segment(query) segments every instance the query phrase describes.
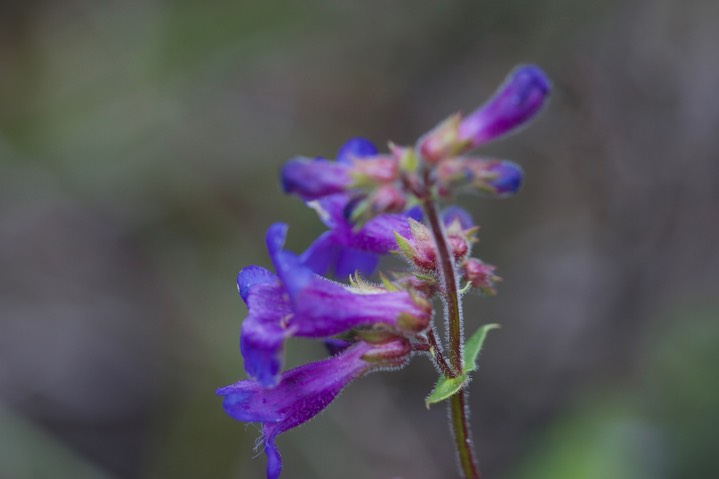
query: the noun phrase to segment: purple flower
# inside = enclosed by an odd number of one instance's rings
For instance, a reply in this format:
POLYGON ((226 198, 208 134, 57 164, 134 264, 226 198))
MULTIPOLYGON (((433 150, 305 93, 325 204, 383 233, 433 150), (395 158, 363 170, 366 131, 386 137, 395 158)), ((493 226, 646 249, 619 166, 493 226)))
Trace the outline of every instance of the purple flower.
POLYGON ((548 96, 551 88, 549 80, 540 68, 532 65, 522 65, 514 69, 492 98, 481 107, 460 122, 458 138, 461 142, 467 141, 470 148, 474 148, 505 135, 522 126, 530 120, 540 111, 548 96))
POLYGON ((469 187, 490 195, 501 198, 513 195, 521 188, 523 175, 521 167, 511 161, 469 157, 456 157, 447 159, 439 164, 437 168, 441 191, 448 193, 459 187, 469 187))
POLYGON ((328 195, 345 191, 353 181, 351 174, 351 165, 337 162, 333 162, 320 158, 313 159, 304 157, 295 157, 287 162, 281 171, 282 186, 285 193, 295 193, 307 201, 323 197, 328 195))
POLYGON ((285 224, 275 224, 269 228, 266 238, 267 247, 276 271, 276 275, 258 266, 249 266, 238 274, 238 290, 248 306, 249 313, 242 325, 240 346, 245 362, 246 373, 264 386, 270 387, 276 384, 283 360, 283 348, 285 339, 291 336, 326 338, 360 327, 380 326, 399 333, 421 331, 428 325, 431 315, 431 305, 423 298, 405 291, 387 292, 383 290, 373 291, 362 291, 339 284, 318 276, 300 262, 297 256, 283 249, 287 228, 285 224))
POLYGON ((223 406, 228 415, 239 421, 262 423, 262 441, 267 458, 267 479, 276 479, 282 470, 281 458, 274 441, 277 435, 310 420, 330 404, 341 390, 352 381, 374 369, 402 366, 407 360, 411 349, 408 341, 401 338, 395 338, 381 344, 373 344, 359 342, 337 355, 324 360, 303 365, 283 373, 276 387, 268 389, 258 382, 250 380, 241 381, 217 390, 217 394, 224 397, 223 406))
POLYGON ((362 138, 354 138, 345 143, 338 152, 337 161, 331 161, 321 158, 296 157, 288 161, 281 171, 281 179, 283 190, 287 193, 296 194, 307 202, 362 186, 372 186, 392 182, 397 179, 399 164, 394 156, 379 155, 375 146, 370 142, 362 138))
POLYGON ((442 210, 441 215, 442 221, 447 227, 456 221, 458 221, 461 229, 466 230, 474 227, 475 225, 474 221, 469 213, 464 209, 456 205, 452 205, 442 210))
MULTIPOLYGON (((316 239, 301 256, 301 262, 317 273, 322 275, 332 273, 339 278, 345 278, 351 274, 358 272, 365 276, 370 276, 378 265, 379 256, 397 249, 394 233, 396 231, 405 236, 409 234, 408 216, 418 220, 421 219, 421 211, 418 207, 404 214, 387 214, 376 216, 358 229, 349 219, 358 199, 350 193, 337 193, 338 189, 326 188, 330 181, 321 180, 323 187, 319 188, 317 183, 306 180, 303 187, 296 188, 305 199, 316 199, 307 203, 315 209, 329 230, 316 239)), ((316 165, 318 169, 326 166, 351 165, 353 161, 378 155, 377 149, 371 142, 362 138, 355 138, 346 142, 339 150, 336 163, 326 162, 316 165)), ((298 175, 286 175, 283 171, 283 182, 301 183, 298 179, 298 175)), ((317 177, 324 175, 327 171, 318 171, 317 177)), ((361 165, 371 163, 366 160, 357 163, 361 165)), ((377 191, 385 191, 392 186, 388 185, 384 188, 377 191)), ((298 168, 289 164, 286 168, 298 168)))
POLYGON ((456 156, 515 131, 527 123, 538 114, 548 98, 551 88, 550 82, 540 68, 532 65, 521 65, 514 69, 489 101, 466 117, 455 115, 444 121, 420 140, 420 150, 424 159, 431 164, 439 163, 451 157, 456 156))
POLYGON ((493 162, 487 169, 493 177, 487 181, 487 191, 499 197, 503 197, 510 196, 518 192, 522 185, 523 173, 521 167, 513 162, 497 160, 493 162))
POLYGON ((374 217, 358 229, 347 219, 347 214, 352 205, 351 197, 345 194, 337 194, 309 204, 318 212, 321 219, 329 229, 314 241, 301 256, 302 262, 318 274, 326 274, 332 270, 336 278, 345 278, 351 274, 358 272, 365 276, 371 275, 375 269, 381 256, 397 249, 394 232, 409 238, 409 227, 408 218, 420 220, 422 216, 420 208, 414 208, 403 214, 385 214, 374 217))

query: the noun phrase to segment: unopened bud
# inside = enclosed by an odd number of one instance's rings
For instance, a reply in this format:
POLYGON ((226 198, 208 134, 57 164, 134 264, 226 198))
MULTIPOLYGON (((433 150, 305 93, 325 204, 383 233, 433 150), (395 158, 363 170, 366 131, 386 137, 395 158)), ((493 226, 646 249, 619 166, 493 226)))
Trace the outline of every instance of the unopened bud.
POLYGON ((466 143, 468 148, 474 148, 512 132, 529 122, 541 109, 548 97, 551 87, 549 80, 541 69, 532 65, 523 65, 514 69, 488 102, 462 120, 459 126, 457 141, 466 143))
POLYGON ((406 338, 395 336, 386 341, 378 344, 373 344, 371 348, 362 355, 362 359, 368 362, 374 363, 380 366, 400 366, 405 364, 411 353, 411 344, 406 338))
POLYGON ((462 265, 463 278, 475 288, 486 294, 492 295, 496 294, 496 282, 502 281, 500 277, 494 274, 495 266, 483 262, 476 258, 469 258, 462 265))

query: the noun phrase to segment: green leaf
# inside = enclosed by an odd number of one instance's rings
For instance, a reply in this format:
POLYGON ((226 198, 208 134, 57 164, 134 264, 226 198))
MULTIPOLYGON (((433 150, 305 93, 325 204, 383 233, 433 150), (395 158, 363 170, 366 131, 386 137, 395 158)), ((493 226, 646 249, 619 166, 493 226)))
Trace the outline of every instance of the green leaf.
POLYGON ((430 394, 425 400, 425 406, 429 409, 430 405, 440 402, 450 397, 458 392, 465 384, 468 378, 466 374, 464 373, 454 378, 448 378, 443 375, 439 377, 434 388, 430 394))
POLYGON ((478 329, 464 344, 463 361, 463 371, 465 374, 477 370, 477 358, 480 352, 487 334, 490 330, 499 328, 499 324, 486 324, 478 329))
POLYGON ((394 232, 395 239, 402 255, 410 261, 414 256, 414 251, 409 241, 397 232, 394 232))
POLYGON ((466 342, 464 346, 463 361, 463 370, 462 374, 454 378, 448 378, 441 374, 434 388, 430 394, 425 400, 425 404, 428 409, 430 405, 447 399, 457 393, 467 382, 469 378, 469 373, 477 369, 476 361, 487 334, 490 330, 499 328, 499 324, 488 324, 479 328, 466 342))

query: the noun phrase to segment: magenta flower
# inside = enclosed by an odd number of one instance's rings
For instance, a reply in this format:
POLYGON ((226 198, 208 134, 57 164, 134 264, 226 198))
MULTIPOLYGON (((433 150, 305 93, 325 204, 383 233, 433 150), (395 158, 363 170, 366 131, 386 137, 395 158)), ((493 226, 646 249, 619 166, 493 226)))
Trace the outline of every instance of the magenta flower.
POLYGON ((267 458, 267 479, 276 479, 282 470, 281 457, 274 441, 277 435, 310 420, 330 404, 341 390, 352 381, 375 369, 384 369, 402 366, 408 360, 411 349, 408 341, 401 338, 395 338, 381 344, 371 344, 364 342, 359 342, 335 356, 324 360, 303 365, 283 373, 276 387, 267 389, 258 381, 246 380, 218 389, 217 394, 224 397, 223 406, 228 415, 239 421, 262 423, 262 435, 261 439, 267 458))
POLYGON ((316 275, 308 268, 302 264, 297 256, 283 249, 287 228, 285 224, 275 224, 269 228, 266 238, 268 250, 277 272, 277 276, 258 266, 249 266, 238 274, 238 289, 249 310, 248 317, 243 321, 240 344, 247 374, 267 388, 276 385, 282 364, 284 340, 292 336, 327 338, 359 327, 380 326, 399 334, 420 331, 427 327, 431 317, 431 306, 423 297, 403 291, 360 291, 331 281, 316 275))

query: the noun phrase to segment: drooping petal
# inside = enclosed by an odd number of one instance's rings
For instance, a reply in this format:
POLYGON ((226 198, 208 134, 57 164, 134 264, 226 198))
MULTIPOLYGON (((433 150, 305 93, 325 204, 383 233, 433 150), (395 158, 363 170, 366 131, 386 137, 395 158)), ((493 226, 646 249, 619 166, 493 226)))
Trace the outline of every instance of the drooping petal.
POLYGON ((278 281, 278 277, 273 273, 262 267, 254 265, 251 265, 241 270, 237 278, 237 283, 238 291, 243 300, 247 304, 247 296, 250 289, 255 285, 269 283, 278 281))
POLYGON ((539 112, 548 98, 551 87, 549 80, 542 70, 536 66, 530 65, 522 65, 513 70, 491 99, 477 110, 462 120, 459 126, 458 138, 459 142, 467 142, 469 148, 474 148, 505 135, 526 124, 539 112))
POLYGON ((268 479, 277 479, 281 470, 281 458, 274 441, 277 435, 310 420, 330 404, 341 390, 351 382, 372 369, 396 366, 403 364, 409 356, 411 349, 407 340, 398 338, 378 345, 359 342, 337 355, 327 359, 307 364, 285 372, 276 387, 269 389, 254 381, 246 380, 218 389, 217 394, 224 397, 223 407, 227 414, 241 422, 263 422, 263 440, 268 460, 267 473, 268 479))
POLYGON ((264 450, 267 457, 267 465, 266 469, 267 479, 278 479, 282 469, 281 457, 279 450, 275 444, 274 436, 269 438, 265 441, 264 450))
POLYGON ((250 377, 255 379, 264 386, 270 387, 276 384, 277 378, 282 368, 284 352, 284 341, 293 331, 287 326, 286 319, 292 315, 292 310, 289 302, 285 296, 284 289, 278 282, 255 285, 251 288, 247 296, 248 314, 241 327, 240 349, 244 359, 244 366, 247 373, 250 377))
POLYGON ((297 292, 306 286, 315 276, 313 272, 308 268, 303 266, 299 258, 293 254, 282 249, 284 245, 288 228, 286 224, 282 223, 276 223, 271 225, 266 234, 266 245, 271 259, 278 275, 286 290, 293 302, 297 292))

